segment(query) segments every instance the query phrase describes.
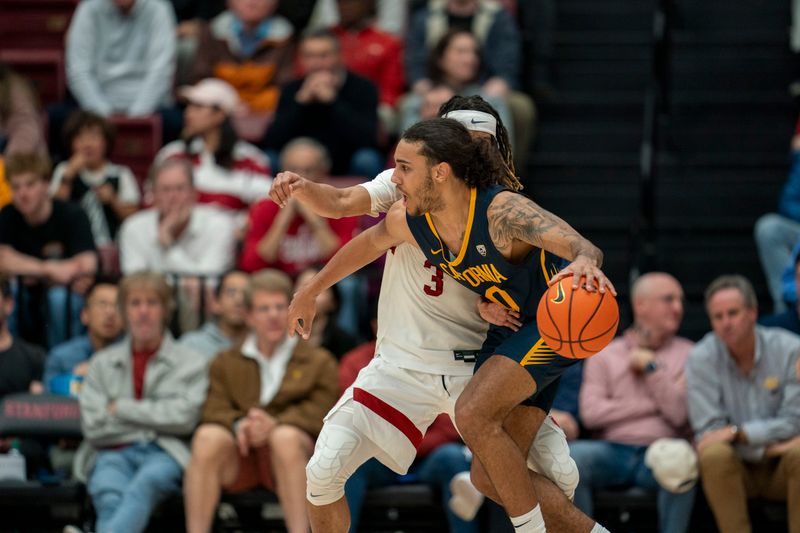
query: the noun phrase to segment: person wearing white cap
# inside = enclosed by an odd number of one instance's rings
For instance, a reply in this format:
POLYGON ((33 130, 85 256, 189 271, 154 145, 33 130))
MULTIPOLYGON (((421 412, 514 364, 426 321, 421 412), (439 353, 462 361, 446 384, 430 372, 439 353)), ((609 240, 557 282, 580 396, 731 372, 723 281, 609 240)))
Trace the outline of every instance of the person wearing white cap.
POLYGON ((676 335, 683 317, 683 291, 679 282, 670 274, 654 271, 638 278, 631 290, 633 325, 599 353, 585 361, 579 397, 579 409, 582 422, 595 438, 570 442, 570 452, 579 469, 580 477, 574 503, 589 516, 594 512, 593 490, 611 487, 638 487, 657 495, 659 529, 660 533, 682 533, 687 531, 694 502, 694 483, 697 474, 685 485, 665 484, 661 466, 671 460, 668 451, 653 455, 649 450, 661 439, 677 439, 689 435, 686 392, 683 369, 693 342, 676 335))
MULTIPOLYGON (((404 428, 411 433, 424 434, 429 424, 441 413, 453 414, 454 404, 473 371, 472 351, 458 348, 482 345, 488 325, 475 311, 478 306, 494 324, 517 328, 517 316, 491 304, 486 304, 428 263, 416 247, 400 244, 387 258, 379 302, 376 357, 361 372, 353 385, 328 416, 314 455, 307 468, 309 509, 313 528, 320 531, 347 531, 351 517, 344 495, 344 483, 360 465, 374 457, 397 473, 404 473, 416 455, 390 432, 374 441, 362 434, 363 422, 369 423, 375 417, 353 400, 355 388, 392 399, 388 406, 410 425, 404 428), (459 311, 457 315, 442 316, 440 304, 459 311), (325 457, 338 458, 333 468, 325 468, 325 457), (353 418, 355 409, 363 416, 358 422, 353 418), (427 314, 419 313, 419 308, 430 310, 427 314)), ((606 531, 568 503, 577 483, 577 470, 569 455, 565 435, 548 417, 541 427, 528 454, 528 467, 535 472, 533 482, 542 501, 546 522, 574 531, 600 533, 606 531)), ((393 169, 382 172, 370 182, 342 189, 312 182, 294 173, 279 173, 269 196, 282 207, 292 198, 319 214, 332 218, 385 212, 401 197, 391 180, 393 169)), ((508 135, 496 111, 481 98, 459 96, 451 99, 440 110, 440 115, 459 110, 466 112, 447 115, 470 128, 479 127, 494 138, 512 176, 514 168, 508 135)), ((454 498, 448 503, 452 511, 465 518, 472 518, 482 502, 468 476, 458 475, 450 482, 454 498)), ((515 180, 509 186, 518 190, 520 183, 515 180)))
POLYGON ((713 329, 696 345, 689 358, 686 370, 688 388, 689 414, 697 445, 703 489, 721 533, 749 533, 751 529, 747 500, 754 497, 787 502, 789 533, 800 533, 800 377, 798 373, 800 337, 780 328, 757 326, 757 298, 751 283, 741 275, 725 275, 717 278, 705 289, 705 307, 713 329))
POLYGON ((234 88, 225 81, 209 77, 194 85, 180 88, 177 94, 187 102, 184 114, 184 127, 182 138, 163 147, 156 156, 156 164, 174 158, 185 159, 191 162, 194 172, 198 203, 213 205, 229 213, 238 215, 243 219, 249 206, 265 196, 271 185, 270 164, 264 153, 253 145, 239 139, 231 123, 231 116, 241 103, 234 88))

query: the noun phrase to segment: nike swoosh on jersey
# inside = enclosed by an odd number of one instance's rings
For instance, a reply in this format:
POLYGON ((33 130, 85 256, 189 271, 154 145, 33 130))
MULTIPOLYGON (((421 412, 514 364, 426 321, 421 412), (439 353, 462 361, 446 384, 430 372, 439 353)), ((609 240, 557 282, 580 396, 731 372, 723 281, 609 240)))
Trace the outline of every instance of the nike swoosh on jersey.
POLYGON ((555 298, 551 299, 551 302, 555 304, 559 304, 563 302, 565 299, 565 294, 562 285, 562 281, 560 281, 557 285, 557 294, 555 298))

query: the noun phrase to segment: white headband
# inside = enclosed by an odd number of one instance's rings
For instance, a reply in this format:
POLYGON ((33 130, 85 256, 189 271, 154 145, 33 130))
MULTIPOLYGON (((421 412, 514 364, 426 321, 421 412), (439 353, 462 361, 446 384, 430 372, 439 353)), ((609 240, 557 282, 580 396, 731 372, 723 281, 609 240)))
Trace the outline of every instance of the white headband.
POLYGON ((494 116, 488 113, 472 110, 454 110, 445 114, 443 118, 448 118, 453 119, 459 122, 471 131, 484 132, 496 137, 496 132, 497 122, 494 116))

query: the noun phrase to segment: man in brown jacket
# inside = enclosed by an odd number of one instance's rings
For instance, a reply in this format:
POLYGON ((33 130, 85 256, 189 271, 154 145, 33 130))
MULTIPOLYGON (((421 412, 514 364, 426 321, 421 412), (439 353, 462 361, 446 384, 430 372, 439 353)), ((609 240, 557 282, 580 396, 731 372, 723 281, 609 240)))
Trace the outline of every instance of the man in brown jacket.
POLYGON ((288 276, 276 270, 264 270, 252 277, 246 296, 250 334, 240 345, 217 356, 209 366, 209 391, 202 413, 202 424, 196 432, 192 446, 192 456, 186 473, 184 486, 187 529, 188 533, 209 533, 222 488, 228 491, 240 491, 262 486, 276 492, 284 513, 287 530, 291 532, 307 532, 310 528, 305 507, 306 487, 305 466, 313 451, 314 440, 321 429, 324 417, 339 396, 336 362, 326 350, 311 347, 297 337, 289 338, 287 334, 288 305, 292 294, 292 283, 288 276))

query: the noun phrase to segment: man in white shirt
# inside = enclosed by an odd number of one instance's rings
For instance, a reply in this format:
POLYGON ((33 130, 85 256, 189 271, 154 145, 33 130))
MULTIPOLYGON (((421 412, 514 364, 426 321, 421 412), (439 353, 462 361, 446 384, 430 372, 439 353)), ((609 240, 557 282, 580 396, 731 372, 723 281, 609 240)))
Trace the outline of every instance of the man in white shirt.
POLYGON ((168 160, 155 167, 152 176, 153 207, 142 211, 125 220, 119 235, 121 270, 125 274, 140 270, 151 270, 186 275, 218 276, 233 266, 235 239, 232 219, 213 208, 196 204, 196 191, 193 184, 192 169, 188 162, 180 160, 168 160))

